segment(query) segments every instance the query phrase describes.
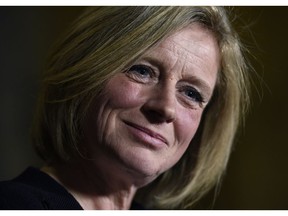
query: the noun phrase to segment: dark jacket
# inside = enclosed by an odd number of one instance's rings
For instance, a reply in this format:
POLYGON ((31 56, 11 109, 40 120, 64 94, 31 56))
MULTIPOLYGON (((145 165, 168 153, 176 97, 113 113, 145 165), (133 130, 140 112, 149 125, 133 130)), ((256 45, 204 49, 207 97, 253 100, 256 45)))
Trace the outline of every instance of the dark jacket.
MULTIPOLYGON (((0 182, 0 209, 3 210, 83 210, 79 203, 76 200, 67 190, 47 174, 35 168, 30 167, 21 174, 21 175, 12 180, 0 182)), ((143 209, 139 204, 133 203, 131 209, 143 209)))

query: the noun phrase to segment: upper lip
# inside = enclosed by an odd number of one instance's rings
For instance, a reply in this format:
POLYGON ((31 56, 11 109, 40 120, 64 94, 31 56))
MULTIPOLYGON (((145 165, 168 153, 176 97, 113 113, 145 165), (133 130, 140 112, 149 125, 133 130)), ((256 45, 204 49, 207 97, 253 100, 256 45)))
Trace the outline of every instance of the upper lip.
POLYGON ((152 137, 153 137, 160 140, 166 144, 168 145, 168 143, 165 137, 160 134, 153 131, 145 127, 140 126, 137 124, 131 122, 125 121, 124 121, 126 124, 135 128, 144 132, 152 137))

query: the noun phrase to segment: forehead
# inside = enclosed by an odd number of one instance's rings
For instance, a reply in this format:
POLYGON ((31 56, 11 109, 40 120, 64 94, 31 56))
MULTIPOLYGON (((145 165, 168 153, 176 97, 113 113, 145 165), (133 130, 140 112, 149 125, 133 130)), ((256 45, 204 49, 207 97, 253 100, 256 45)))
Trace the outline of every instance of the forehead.
MULTIPOLYGON (((188 55, 192 53, 197 54, 197 56, 202 56, 213 57, 218 57, 219 53, 219 48, 217 40, 213 32, 208 29, 202 25, 198 24, 197 22, 175 32, 159 43, 154 49, 163 48, 169 50, 175 54, 184 54, 188 55)), ((219 60, 218 58, 215 60, 219 60)))
POLYGON ((218 43, 216 38, 214 34, 203 26, 199 24, 195 23, 175 32, 162 41, 144 55, 148 58, 154 59, 157 63, 157 61, 168 69, 176 68, 176 66, 182 66, 182 72, 193 74, 205 73, 205 76, 211 76, 212 79, 218 71, 220 66, 220 55, 218 43))

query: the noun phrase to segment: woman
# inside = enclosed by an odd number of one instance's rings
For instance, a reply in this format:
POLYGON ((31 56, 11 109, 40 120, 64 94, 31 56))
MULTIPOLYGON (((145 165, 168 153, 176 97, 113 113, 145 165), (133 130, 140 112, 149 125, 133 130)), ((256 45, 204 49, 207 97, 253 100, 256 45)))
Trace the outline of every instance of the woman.
POLYGON ((88 9, 74 24, 64 39, 60 42, 52 55, 49 67, 44 76, 38 104, 33 133, 33 140, 37 150, 47 164, 40 171, 31 168, 15 180, 1 183, 0 189, 3 208, 34 209, 138 209, 143 207, 157 209, 187 209, 220 180, 227 164, 233 140, 241 117, 244 113, 248 102, 247 85, 247 67, 239 40, 232 28, 224 9, 220 7, 94 7, 88 9))

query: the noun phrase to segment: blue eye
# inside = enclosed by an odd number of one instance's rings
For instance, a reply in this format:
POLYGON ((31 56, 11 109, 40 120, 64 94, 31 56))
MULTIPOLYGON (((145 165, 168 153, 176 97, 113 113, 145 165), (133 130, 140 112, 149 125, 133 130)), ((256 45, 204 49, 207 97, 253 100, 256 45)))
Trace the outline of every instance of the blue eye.
POLYGON ((138 64, 140 65, 134 65, 127 70, 126 73, 127 76, 137 82, 142 83, 149 83, 154 82, 157 77, 153 69, 148 66, 138 64))
POLYGON ((195 88, 191 87, 187 87, 181 91, 184 92, 184 93, 190 100, 201 103, 203 102, 203 97, 201 95, 195 88))
POLYGON ((152 74, 152 70, 148 67, 143 65, 133 65, 129 70, 130 72, 134 72, 141 77, 146 78, 146 77, 150 77, 152 76, 151 72, 152 74))

